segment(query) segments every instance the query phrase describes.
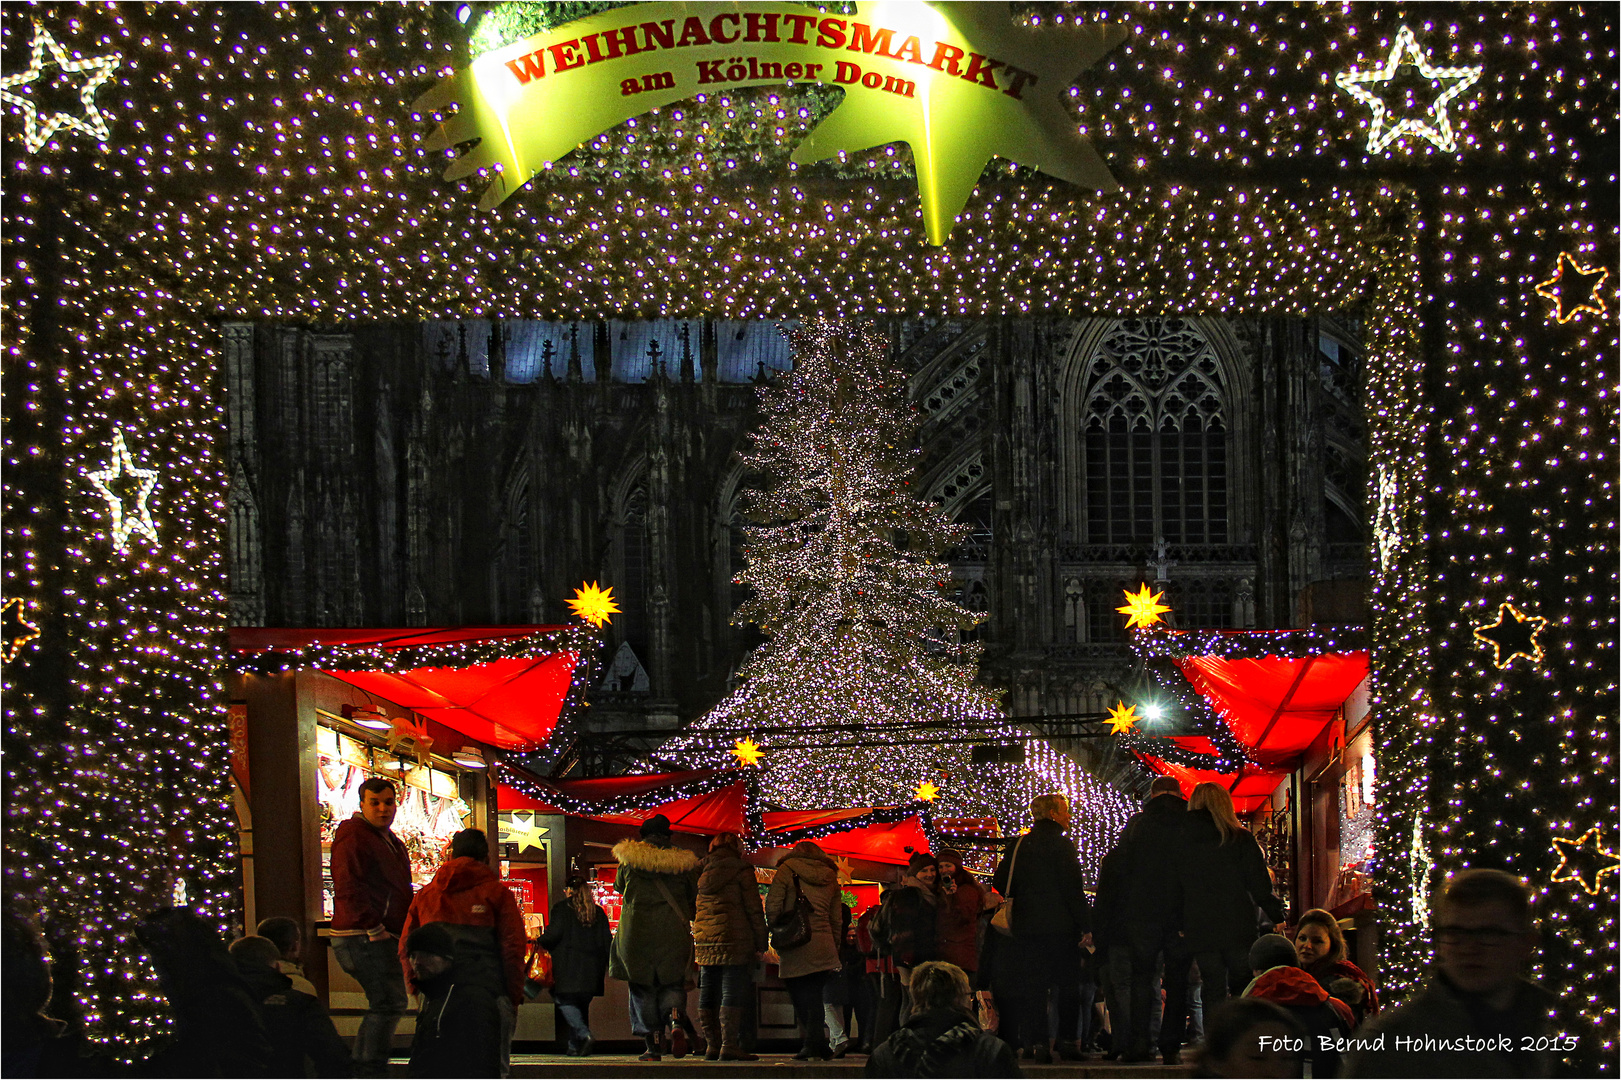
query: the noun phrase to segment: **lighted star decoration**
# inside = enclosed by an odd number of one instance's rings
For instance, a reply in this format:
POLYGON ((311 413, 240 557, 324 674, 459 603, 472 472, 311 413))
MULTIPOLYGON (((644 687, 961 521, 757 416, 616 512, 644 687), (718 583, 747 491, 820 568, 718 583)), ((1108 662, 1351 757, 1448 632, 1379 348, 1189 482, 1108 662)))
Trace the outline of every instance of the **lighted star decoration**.
POLYGON ((88 472, 87 477, 108 506, 112 520, 109 534, 116 552, 127 550, 132 534, 138 533, 158 544, 159 538, 150 510, 149 502, 159 476, 158 470, 138 467, 128 448, 122 431, 115 431, 111 445, 109 465, 105 469, 88 472))
POLYGON ((1484 67, 1439 67, 1431 64, 1409 27, 1402 26, 1392 47, 1382 66, 1372 70, 1355 69, 1337 74, 1335 81, 1339 87, 1372 109, 1367 149, 1369 153, 1380 153, 1402 136, 1410 134, 1422 137, 1443 152, 1450 153, 1456 151, 1456 140, 1448 112, 1450 104, 1479 79, 1484 67), (1439 90, 1424 117, 1404 116, 1393 124, 1391 113, 1405 111, 1405 102, 1387 103, 1384 94, 1403 94, 1394 84, 1400 68, 1414 67, 1421 79, 1428 80, 1432 91, 1439 90))
POLYGON ((736 741, 732 752, 742 765, 749 766, 754 766, 759 764, 764 752, 762 748, 751 738, 746 737, 736 741))
POLYGON ((914 796, 918 801, 933 802, 940 794, 940 790, 933 782, 924 781, 915 789, 914 796))
POLYGON ((95 92, 111 78, 122 60, 115 54, 79 59, 73 58, 48 31, 36 23, 30 67, 22 73, 0 77, 0 99, 19 110, 23 118, 22 139, 29 153, 38 153, 60 128, 66 127, 105 143, 111 136, 105 116, 94 103, 95 92), (84 115, 42 111, 28 94, 18 91, 39 81, 50 66, 70 75, 83 76, 85 81, 77 88, 84 115), (48 61, 44 56, 47 50, 51 53, 48 61))
POLYGON ((1570 253, 1561 252, 1558 258, 1554 277, 1535 285, 1535 293, 1555 302, 1555 318, 1561 325, 1583 312, 1601 316, 1608 310, 1599 291, 1609 276, 1609 268, 1580 265, 1570 253))
POLYGON ((1142 584, 1139 593, 1123 590, 1126 604, 1116 609, 1120 613, 1127 615, 1126 628, 1140 627, 1145 628, 1163 621, 1161 615, 1171 611, 1170 607, 1159 603, 1163 596, 1163 592, 1153 593, 1148 585, 1142 584))
POLYGON ((502 812, 499 818, 499 842, 516 844, 521 852, 524 848, 544 851, 543 837, 549 832, 548 827, 535 825, 535 813, 527 811, 502 812))
POLYGON ((846 884, 852 883, 854 879, 853 864, 847 857, 841 856, 835 859, 838 875, 839 882, 846 884))
MULTIPOLYGON (((571 151, 631 117, 716 89, 784 84, 784 70, 818 65, 808 79, 833 86, 839 61, 858 62, 858 79, 838 84, 843 100, 793 152, 792 161, 801 165, 902 141, 911 147, 926 234, 931 244, 942 244, 992 156, 999 156, 1081 186, 1112 194, 1120 188, 1096 149, 1078 132, 1067 93, 1077 77, 1127 37, 1127 27, 1097 23, 1026 26, 1015 23, 1006 4, 857 0, 854 12, 836 20, 883 36, 872 48, 820 48, 816 31, 796 45, 784 34, 777 41, 711 45, 705 32, 682 29, 682 45, 558 68, 558 55, 570 57, 595 36, 671 19, 676 27, 691 27, 692 5, 658 2, 586 16, 479 56, 418 98, 412 108, 422 114, 458 107, 422 145, 433 151, 476 140, 443 174, 452 181, 486 169, 492 180, 479 205, 490 210, 571 151), (646 73, 668 68, 651 86, 646 73)), ((802 8, 782 3, 756 3, 750 10, 779 18, 803 17, 802 8)))
POLYGON ((1500 669, 1507 668, 1514 659, 1523 656, 1535 664, 1540 664, 1545 655, 1537 636, 1548 624, 1548 619, 1538 616, 1525 614, 1511 603, 1499 604, 1496 622, 1475 627, 1473 634, 1475 638, 1492 646, 1494 650, 1493 664, 1500 669))
POLYGON ((612 586, 605 590, 599 588, 595 581, 576 590, 574 598, 567 602, 573 613, 592 625, 599 628, 607 622, 612 614, 622 612, 612 594, 612 586))
POLYGON ((4 603, 3 612, 0 616, 0 630, 3 634, 3 660, 8 663, 15 659, 26 645, 40 636, 40 628, 29 622, 25 615, 24 601, 20 598, 13 598, 4 603))
POLYGON ((1558 837, 1552 839, 1553 849, 1561 861, 1550 875, 1550 882, 1567 882, 1579 884, 1588 895, 1597 895, 1602 889, 1604 875, 1617 875, 1621 868, 1621 856, 1603 846, 1600 826, 1592 826, 1577 840, 1558 837))
POLYGON ((1140 718, 1136 712, 1135 706, 1127 706, 1123 701, 1118 703, 1116 707, 1110 710, 1107 721, 1110 725, 1110 734, 1118 735, 1134 731, 1140 718))

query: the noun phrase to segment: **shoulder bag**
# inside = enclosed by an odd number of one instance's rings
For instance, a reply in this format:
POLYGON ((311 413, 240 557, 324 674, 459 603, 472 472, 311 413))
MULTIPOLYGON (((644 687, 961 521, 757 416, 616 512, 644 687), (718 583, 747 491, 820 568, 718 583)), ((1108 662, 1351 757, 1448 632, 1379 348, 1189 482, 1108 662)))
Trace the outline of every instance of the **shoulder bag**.
POLYGON ((990 924, 993 929, 1004 935, 1012 935, 1013 911, 1013 892, 1017 857, 1020 848, 1025 837, 1021 837, 1016 843, 1011 859, 1006 884, 1009 893, 992 918, 990 924))
POLYGON ((810 901, 805 895, 796 875, 787 870, 794 896, 792 905, 785 904, 783 909, 768 926, 771 947, 780 954, 784 951, 800 947, 810 942, 813 936, 812 923, 814 912, 810 901))

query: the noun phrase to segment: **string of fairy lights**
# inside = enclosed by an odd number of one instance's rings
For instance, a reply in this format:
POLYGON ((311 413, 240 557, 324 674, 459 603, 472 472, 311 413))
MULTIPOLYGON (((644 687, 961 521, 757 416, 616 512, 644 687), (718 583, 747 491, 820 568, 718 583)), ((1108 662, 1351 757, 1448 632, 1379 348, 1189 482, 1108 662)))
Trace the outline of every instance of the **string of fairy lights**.
MULTIPOLYGON (((1005 162, 991 167, 943 249, 923 247, 907 150, 889 147, 798 170, 785 157, 816 117, 812 102, 773 88, 712 95, 627 121, 489 216, 473 212, 479 180, 448 184, 407 103, 467 54, 462 30, 443 6, 10 4, 0 11, 0 82, 35 105, 34 122, 7 96, 3 290, 6 883, 83 961, 79 999, 96 1043, 134 1058, 169 1021, 127 925, 186 884, 190 902, 227 925, 237 892, 221 695, 225 478, 216 319, 405 320, 466 316, 539 318, 1185 312, 1215 315, 1363 312, 1378 561, 1370 625, 1380 790, 1375 878, 1382 922, 1381 993, 1396 998, 1426 974, 1428 905, 1449 870, 1503 864, 1534 883, 1547 934, 1535 974, 1562 997, 1561 1030, 1586 1032, 1578 1054, 1613 1072, 1616 1053, 1615 705, 1616 669, 1615 298, 1617 129, 1615 14, 1609 5, 1020 5, 1027 21, 1120 21, 1131 33, 1071 90, 1077 122, 1126 189, 1115 197, 1069 189, 1005 162), (1450 142, 1412 129, 1372 153, 1374 110, 1340 81, 1387 65, 1406 27, 1426 64, 1481 73, 1444 106, 1450 142), (135 529, 118 551, 109 496, 94 484, 121 433, 134 469, 106 478, 121 511, 134 507, 136 468, 158 472, 145 503, 157 538, 135 529), (1541 657, 1500 656, 1474 632, 1496 623, 1504 604, 1542 620, 1541 657), (25 80, 39 42, 44 72, 68 89, 48 102, 25 80), (69 72, 35 26, 77 62, 101 62, 69 72), (90 97, 107 128, 103 142, 82 94, 106 70, 90 97), (78 118, 38 143, 58 109, 78 118)), ((1437 123, 1434 99, 1360 81, 1401 118, 1437 123)))

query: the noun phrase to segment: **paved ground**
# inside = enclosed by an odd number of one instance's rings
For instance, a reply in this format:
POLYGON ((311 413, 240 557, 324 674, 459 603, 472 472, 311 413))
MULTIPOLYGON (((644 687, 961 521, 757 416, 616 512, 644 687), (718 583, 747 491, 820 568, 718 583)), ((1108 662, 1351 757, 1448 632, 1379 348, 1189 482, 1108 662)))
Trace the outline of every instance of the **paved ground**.
MULTIPOLYGON (((860 1075, 866 1058, 856 1056, 833 1062, 798 1062, 788 1055, 762 1055, 760 1061, 743 1063, 706 1062, 701 1056, 677 1059, 667 1056, 659 1063, 637 1061, 634 1054, 604 1053, 585 1059, 556 1055, 519 1053, 512 1056, 513 1078, 562 1076, 584 1080, 599 1077, 647 1077, 668 1074, 681 1077, 760 1076, 787 1078, 835 1077, 851 1080, 860 1075)), ((1195 1075, 1192 1066, 1169 1068, 1158 1065, 1125 1066, 1095 1059, 1086 1061, 1042 1066, 1027 1062, 1021 1063, 1026 1076, 1043 1078, 1188 1077, 1195 1075)), ((405 1076, 405 1061, 395 1058, 393 1074, 405 1076)))

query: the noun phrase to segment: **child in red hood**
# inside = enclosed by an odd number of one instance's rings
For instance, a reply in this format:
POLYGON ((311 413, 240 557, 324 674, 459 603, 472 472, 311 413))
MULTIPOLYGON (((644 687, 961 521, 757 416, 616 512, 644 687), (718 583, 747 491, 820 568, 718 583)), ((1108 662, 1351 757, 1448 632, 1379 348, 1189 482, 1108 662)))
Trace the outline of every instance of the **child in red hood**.
POLYGON ((1311 1061, 1313 1077, 1336 1077, 1342 1070, 1341 1056, 1334 1042, 1348 1036, 1355 1026, 1352 1011, 1344 1002, 1328 994, 1309 973, 1298 966, 1298 956, 1292 942, 1280 935, 1270 934, 1258 938, 1251 948, 1249 956, 1251 967, 1257 974, 1245 990, 1243 996, 1264 999, 1281 1006, 1299 1020, 1308 1033, 1307 1053, 1311 1061))
POLYGON ((462 984, 475 983, 490 992, 500 1010, 502 1074, 506 1076, 517 1006, 522 1003, 526 941, 522 914, 513 895, 490 867, 488 841, 482 830, 468 829, 457 833, 451 840, 449 859, 413 899, 399 937, 402 966, 412 992, 421 992, 413 978, 406 952, 406 940, 416 927, 439 923, 449 934, 455 946, 455 979, 462 984))

